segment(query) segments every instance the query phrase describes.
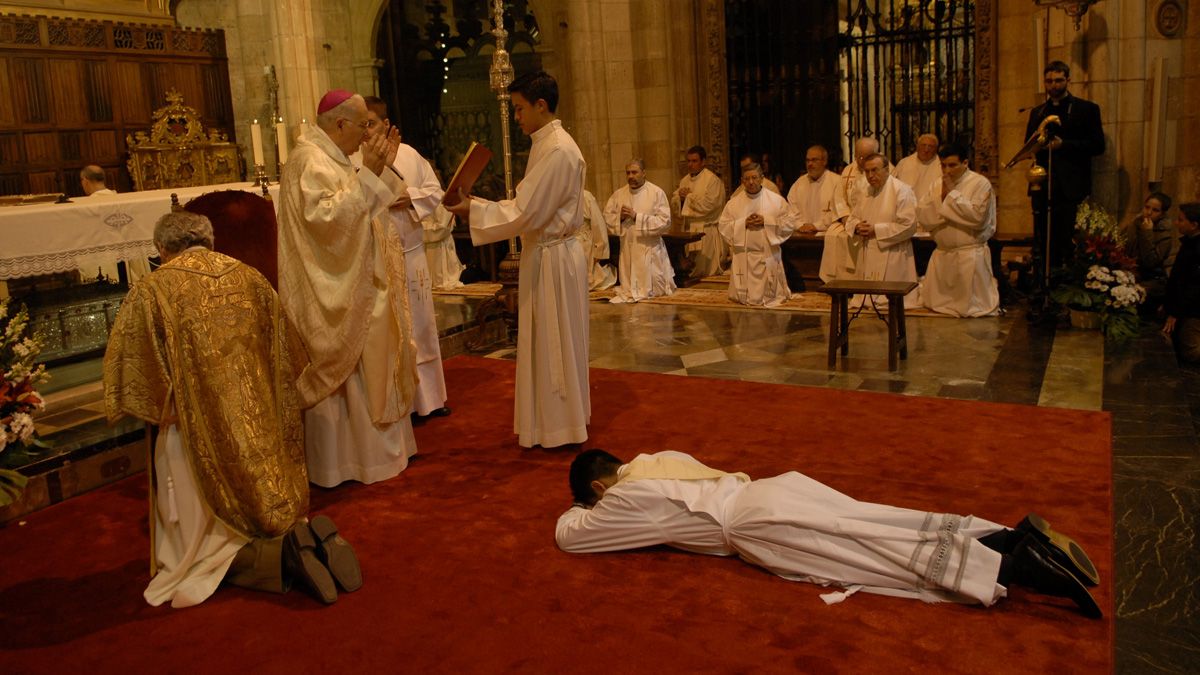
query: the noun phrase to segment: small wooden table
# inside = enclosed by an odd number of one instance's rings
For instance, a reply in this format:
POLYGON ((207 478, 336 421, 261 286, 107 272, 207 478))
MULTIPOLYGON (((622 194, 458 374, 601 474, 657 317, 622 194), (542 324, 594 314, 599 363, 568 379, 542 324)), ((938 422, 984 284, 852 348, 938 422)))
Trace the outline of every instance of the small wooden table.
POLYGON ((839 346, 843 356, 848 354, 849 342, 848 331, 849 323, 862 312, 861 306, 853 317, 849 317, 848 304, 850 296, 857 294, 872 295, 885 295, 888 307, 886 318, 874 305, 873 300, 868 299, 863 302, 871 302, 876 315, 888 325, 888 364, 890 372, 898 369, 898 359, 907 359, 906 329, 904 307, 904 297, 919 285, 912 281, 896 282, 855 280, 829 282, 818 290, 831 296, 830 332, 828 352, 828 369, 835 369, 837 353, 839 346))

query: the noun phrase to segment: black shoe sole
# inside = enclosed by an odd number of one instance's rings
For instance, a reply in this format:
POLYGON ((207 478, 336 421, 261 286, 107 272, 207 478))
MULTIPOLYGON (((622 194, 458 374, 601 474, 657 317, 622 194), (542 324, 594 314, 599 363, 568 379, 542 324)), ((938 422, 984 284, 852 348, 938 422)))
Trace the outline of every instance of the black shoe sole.
POLYGON ((1030 533, 1039 541, 1048 546, 1056 561, 1087 587, 1099 585, 1099 575, 1093 563, 1080 546, 1071 538, 1053 529, 1045 519, 1031 512, 1016 528, 1030 533))
POLYGON ((1052 558, 1045 558, 1044 563, 1055 568, 1066 578, 1076 582, 1070 588, 1064 597, 1068 597, 1073 600, 1085 616, 1092 619, 1103 619, 1103 613, 1098 604, 1084 585, 1068 568, 1052 558))

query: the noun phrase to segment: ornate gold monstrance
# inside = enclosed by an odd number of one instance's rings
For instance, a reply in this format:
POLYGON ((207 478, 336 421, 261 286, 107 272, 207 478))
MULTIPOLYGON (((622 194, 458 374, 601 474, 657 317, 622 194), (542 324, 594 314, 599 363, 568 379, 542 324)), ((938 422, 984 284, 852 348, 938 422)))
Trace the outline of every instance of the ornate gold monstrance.
POLYGON ((166 95, 167 105, 153 112, 153 125, 149 133, 139 131, 125 138, 130 155, 127 165, 136 190, 146 190, 211 185, 237 182, 241 180, 240 152, 237 144, 230 142, 223 131, 215 129, 205 130, 195 109, 183 104, 183 95, 171 89, 166 95))

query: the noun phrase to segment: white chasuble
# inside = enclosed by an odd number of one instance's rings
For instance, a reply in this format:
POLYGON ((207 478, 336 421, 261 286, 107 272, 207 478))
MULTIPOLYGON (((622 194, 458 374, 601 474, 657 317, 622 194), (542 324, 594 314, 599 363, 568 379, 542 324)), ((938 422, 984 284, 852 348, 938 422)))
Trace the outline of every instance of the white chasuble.
POLYGON ((305 441, 310 481, 328 487, 350 479, 370 483, 397 475, 416 451, 408 414, 416 389, 416 360, 403 251, 398 232, 387 223, 387 210, 407 184, 389 169, 377 177, 370 171, 356 171, 351 161, 320 128, 306 126, 281 177, 279 216, 279 294, 283 307, 296 326, 312 362, 297 381, 305 407, 305 441), (359 425, 351 431, 344 426, 349 423, 359 425))
POLYGON ((774 306, 781 304, 790 298, 780 247, 789 238, 795 227, 789 203, 776 193, 761 188, 757 194, 744 193, 730 200, 723 210, 719 226, 720 232, 732 251, 732 263, 730 272, 729 297, 733 301, 749 305, 774 306), (755 214, 760 215, 765 223, 760 229, 751 229, 746 226, 746 218, 755 214))
MULTIPOLYGON (((835 279, 855 279, 881 281, 918 281, 917 277, 911 239, 917 228, 916 217, 916 199, 909 187, 891 175, 877 191, 868 189, 844 223, 833 226, 826 232, 824 253, 822 260, 822 280, 829 281, 835 279), (869 223, 872 227, 873 236, 865 237, 852 234, 859 223, 869 223)), ((915 290, 905 297, 905 307, 919 306, 919 293, 915 290)), ((877 305, 885 304, 885 299, 881 295, 875 299, 877 305)))

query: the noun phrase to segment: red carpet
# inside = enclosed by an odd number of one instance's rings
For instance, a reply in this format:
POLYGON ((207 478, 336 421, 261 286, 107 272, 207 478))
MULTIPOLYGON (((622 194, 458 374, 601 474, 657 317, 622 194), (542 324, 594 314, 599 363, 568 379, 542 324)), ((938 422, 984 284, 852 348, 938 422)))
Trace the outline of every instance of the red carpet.
POLYGON ((146 484, 140 476, 66 502, 0 529, 0 670, 6 673, 43 672, 458 672, 859 672, 872 670, 958 672, 1112 671, 1112 558, 1110 421, 1107 414, 599 370, 593 370, 593 444, 628 459, 641 450, 677 449, 690 452, 711 465, 764 477, 795 468, 860 499, 930 510, 972 513, 1011 525, 1033 509, 1079 540, 1097 562, 1103 582, 1094 592, 1109 618, 1085 621, 1066 602, 1015 591, 991 609, 858 594, 840 605, 824 606, 817 586, 785 581, 744 563, 663 549, 589 556, 562 554, 553 543, 554 520, 571 503, 565 477, 570 453, 518 449, 511 428, 513 363, 458 356, 445 364, 454 415, 417 428, 421 454, 403 475, 386 483, 313 492, 313 511, 331 515, 360 552, 366 585, 327 609, 297 590, 281 596, 224 588, 198 608, 149 608, 140 595, 147 581, 146 484))

